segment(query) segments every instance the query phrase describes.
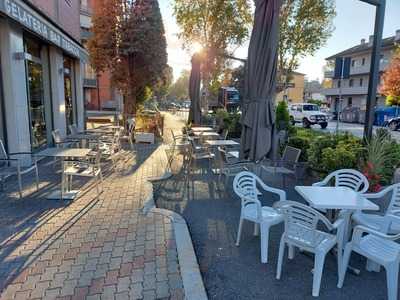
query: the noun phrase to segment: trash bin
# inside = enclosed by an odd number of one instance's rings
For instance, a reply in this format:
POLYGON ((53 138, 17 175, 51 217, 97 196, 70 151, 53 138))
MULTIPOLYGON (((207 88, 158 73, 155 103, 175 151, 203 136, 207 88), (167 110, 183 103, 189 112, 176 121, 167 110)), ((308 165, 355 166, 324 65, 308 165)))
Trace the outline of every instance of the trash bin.
POLYGON ((375 111, 375 116, 374 125, 379 126, 383 126, 387 120, 388 121, 391 118, 395 117, 397 112, 397 108, 395 107, 386 107, 382 108, 377 108, 375 111))

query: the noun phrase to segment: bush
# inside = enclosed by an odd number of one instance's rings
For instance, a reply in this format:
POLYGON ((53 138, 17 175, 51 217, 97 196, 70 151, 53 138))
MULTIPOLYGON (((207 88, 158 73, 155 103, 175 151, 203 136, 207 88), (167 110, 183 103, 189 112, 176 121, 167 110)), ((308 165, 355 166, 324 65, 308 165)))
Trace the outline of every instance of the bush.
POLYGON ((241 133, 242 126, 240 122, 241 117, 241 113, 235 112, 230 113, 223 109, 219 109, 216 113, 216 117, 217 123, 219 127, 219 131, 221 132, 226 129, 228 130, 229 136, 229 137, 234 138, 240 137, 241 133))
POLYGON ((289 113, 287 103, 284 101, 280 101, 277 106, 276 111, 276 121, 277 129, 280 130, 286 130, 288 129, 290 125, 289 122, 289 113))
POLYGON ((310 139, 308 138, 297 136, 293 136, 295 137, 290 137, 288 141, 288 146, 294 147, 300 149, 301 151, 300 159, 298 159, 302 162, 304 162, 308 161, 308 155, 307 155, 309 147, 310 147, 310 139))

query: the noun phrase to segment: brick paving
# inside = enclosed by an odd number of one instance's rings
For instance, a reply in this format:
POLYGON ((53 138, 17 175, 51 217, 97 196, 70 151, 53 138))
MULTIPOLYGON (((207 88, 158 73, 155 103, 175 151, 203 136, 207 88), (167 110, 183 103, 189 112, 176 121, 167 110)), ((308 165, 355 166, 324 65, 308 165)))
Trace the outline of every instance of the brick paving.
POLYGON ((173 229, 170 219, 162 215, 152 212, 144 216, 140 211, 149 193, 149 187, 145 182, 146 178, 161 175, 165 164, 165 156, 161 147, 138 145, 134 152, 128 152, 117 171, 105 170, 103 186, 104 190, 99 199, 96 198, 96 191, 91 182, 77 182, 76 185, 84 184, 82 194, 72 202, 44 200, 45 193, 59 184, 59 176, 48 161, 40 162, 41 190, 35 193, 30 177, 24 180, 24 199, 18 199, 14 180, 10 178, 5 191, 0 194, 0 288, 2 292, 0 299, 176 299, 184 299, 184 293, 173 229))

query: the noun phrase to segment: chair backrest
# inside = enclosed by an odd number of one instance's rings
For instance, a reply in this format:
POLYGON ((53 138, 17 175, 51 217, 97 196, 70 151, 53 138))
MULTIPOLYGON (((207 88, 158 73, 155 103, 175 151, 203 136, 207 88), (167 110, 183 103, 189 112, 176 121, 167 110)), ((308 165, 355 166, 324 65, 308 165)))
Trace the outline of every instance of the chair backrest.
POLYGON ((224 129, 222 133, 222 139, 226 140, 228 136, 229 132, 228 129, 224 129))
POLYGON ((298 163, 301 153, 301 149, 295 148, 290 146, 286 146, 284 152, 282 156, 282 160, 286 162, 293 163, 298 163))
POLYGON ((71 124, 70 126, 69 124, 70 133, 73 135, 80 133, 79 132, 76 124, 71 124))
POLYGON ((313 247, 318 244, 320 235, 317 230, 318 223, 322 222, 330 230, 332 229, 332 225, 326 217, 311 207, 294 201, 280 201, 274 207, 284 214, 285 230, 284 234, 288 238, 296 242, 297 245, 303 245, 306 247, 313 247))
POLYGON ((3 142, 0 138, 0 159, 7 159, 9 158, 4 146, 3 142))
MULTIPOLYGON (((391 200, 388 207, 386 212, 387 214, 392 212, 395 211, 399 211, 400 209, 400 183, 398 183, 393 185, 391 200)), ((399 215, 398 213, 397 215, 399 215)))
POLYGON ((60 133, 59 129, 56 129, 52 131, 52 136, 55 144, 61 143, 62 141, 61 133, 60 133))
POLYGON ((173 130, 171 128, 171 134, 174 141, 176 140, 176 138, 173 130))
POLYGON ((347 187, 357 192, 363 193, 367 191, 369 187, 369 183, 367 178, 360 172, 356 170, 350 169, 342 169, 334 172, 327 176, 331 176, 335 178, 335 186, 342 187, 347 187))
POLYGON ((233 184, 233 188, 235 193, 241 200, 241 204, 242 210, 246 206, 250 204, 255 204, 257 208, 257 219, 261 219, 262 216, 261 211, 261 203, 258 199, 257 190, 257 176, 250 172, 244 171, 239 173, 234 177, 233 184))

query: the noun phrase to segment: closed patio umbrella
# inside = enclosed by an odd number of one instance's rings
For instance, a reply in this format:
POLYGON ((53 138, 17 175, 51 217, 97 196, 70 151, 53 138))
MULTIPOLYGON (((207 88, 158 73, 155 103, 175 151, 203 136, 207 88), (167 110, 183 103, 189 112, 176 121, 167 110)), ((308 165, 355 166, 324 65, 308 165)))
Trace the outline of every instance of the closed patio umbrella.
POLYGON ((248 53, 245 75, 245 91, 243 99, 242 131, 241 142, 241 153, 242 157, 255 161, 261 160, 266 156, 273 156, 273 149, 275 125, 275 104, 277 63, 277 59, 279 36, 279 13, 281 5, 281 0, 255 0, 255 12, 254 23, 248 53))
POLYGON ((189 118, 188 122, 194 124, 200 124, 201 120, 200 94, 201 70, 201 62, 199 54, 194 54, 191 61, 192 67, 189 82, 189 95, 191 102, 189 114, 189 118))

